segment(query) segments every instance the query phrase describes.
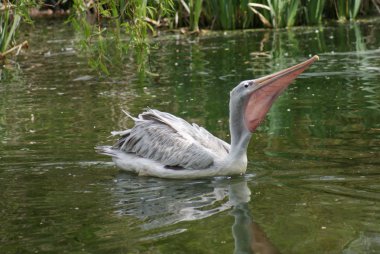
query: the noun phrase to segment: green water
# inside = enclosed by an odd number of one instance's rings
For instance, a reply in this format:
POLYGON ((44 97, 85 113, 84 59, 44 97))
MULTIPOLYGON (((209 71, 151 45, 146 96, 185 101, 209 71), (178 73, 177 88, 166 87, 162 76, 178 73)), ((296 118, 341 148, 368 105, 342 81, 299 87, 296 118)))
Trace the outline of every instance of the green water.
POLYGON ((171 35, 156 38, 147 69, 156 76, 137 75, 136 66, 130 63, 112 72, 111 77, 100 77, 87 66, 87 59, 74 48, 78 35, 60 21, 47 20, 38 22, 23 35, 29 40, 30 50, 18 57, 13 69, 2 70, 0 88, 0 253, 250 253, 252 249, 258 253, 363 253, 380 253, 380 20, 318 28, 314 27, 275 31, 242 31, 210 34, 199 38, 171 35), (113 143, 110 131, 122 129, 133 124, 122 114, 122 108, 136 115, 147 107, 169 112, 206 127, 214 134, 228 141, 228 92, 241 80, 255 78, 295 64, 317 53, 321 58, 283 94, 272 108, 266 120, 253 136, 248 151, 249 163, 246 177, 240 177, 177 181, 137 176, 121 172, 114 166, 109 158, 95 153, 94 146, 113 143))

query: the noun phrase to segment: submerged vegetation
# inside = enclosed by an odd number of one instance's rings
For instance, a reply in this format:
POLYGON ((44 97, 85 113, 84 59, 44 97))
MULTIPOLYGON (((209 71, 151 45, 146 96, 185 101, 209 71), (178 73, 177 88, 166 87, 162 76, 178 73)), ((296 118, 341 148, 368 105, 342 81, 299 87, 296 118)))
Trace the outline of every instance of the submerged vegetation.
POLYGON ((297 25, 320 25, 325 19, 333 19, 343 22, 354 20, 360 15, 365 16, 380 13, 380 0, 257 0, 253 1, 247 0, 211 0, 207 1, 199 0, 156 0, 152 1, 144 0, 129 0, 89 1, 80 0, 64 1, 47 1, 43 2, 35 0, 19 1, 12 1, 4 0, 0 5, 1 16, 0 21, 0 58, 5 56, 9 52, 19 49, 28 43, 19 44, 15 43, 17 29, 22 19, 28 21, 28 10, 32 5, 55 10, 66 8, 70 14, 68 20, 78 33, 79 40, 78 47, 89 56, 89 64, 94 68, 109 75, 109 66, 121 64, 133 53, 139 71, 147 72, 144 68, 149 52, 148 34, 155 36, 163 28, 169 30, 181 28, 180 32, 199 33, 200 29, 225 30, 265 27, 278 28, 291 27, 297 25))

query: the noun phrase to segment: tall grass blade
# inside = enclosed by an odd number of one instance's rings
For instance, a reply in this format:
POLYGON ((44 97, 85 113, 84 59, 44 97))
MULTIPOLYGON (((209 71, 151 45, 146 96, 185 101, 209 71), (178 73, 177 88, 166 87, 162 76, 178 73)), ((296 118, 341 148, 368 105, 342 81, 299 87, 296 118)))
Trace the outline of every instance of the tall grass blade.
POLYGON ((190 12, 190 30, 193 31, 199 31, 199 19, 201 14, 202 8, 202 4, 203 0, 190 0, 190 6, 189 4, 190 12))
POLYGON ((295 23, 299 5, 300 4, 300 0, 290 0, 292 1, 288 1, 287 11, 287 15, 286 27, 290 27, 294 26, 295 23))
POLYGON ((9 34, 8 28, 10 21, 10 13, 9 9, 5 9, 7 10, 4 10, 4 13, 1 17, 0 22, 1 20, 0 26, 1 24, 0 33, 0 52, 4 52, 5 51, 7 47, 6 42, 8 40, 9 34))
POLYGON ((236 21, 238 24, 239 28, 244 28, 242 29, 249 27, 253 25, 253 14, 250 10, 249 12, 249 7, 248 5, 250 1, 248 0, 241 0, 236 14, 236 21))
POLYGON ((257 9, 261 9, 259 8, 265 9, 270 11, 271 10, 269 6, 261 4, 255 3, 249 3, 248 5, 250 9, 251 9, 254 14, 258 15, 258 16, 260 20, 263 24, 264 26, 268 27, 272 27, 272 26, 269 20, 265 18, 266 17, 257 10, 257 9))
POLYGON ((346 1, 348 0, 335 0, 336 11, 337 15, 338 21, 342 22, 346 21, 346 1))
MULTIPOLYGON (((271 18, 271 22, 272 26, 276 28, 289 27, 294 26, 299 8, 300 0, 267 0, 267 7, 269 7, 271 18)), ((256 5, 258 4, 254 5, 250 4, 251 7, 255 7, 267 9, 260 5, 262 4, 256 5)), ((263 18, 259 16, 261 21, 262 19, 263 18)))
POLYGON ((15 14, 13 18, 13 20, 9 31, 5 40, 4 46, 3 47, 2 52, 6 50, 9 46, 12 39, 13 40, 15 36, 16 30, 18 27, 21 20, 21 16, 17 14, 15 14))
POLYGON ((221 6, 220 11, 220 16, 221 28, 225 30, 230 30, 234 28, 235 28, 235 19, 234 15, 235 11, 234 1, 230 0, 219 0, 219 5, 221 6))
POLYGON ((349 14, 349 19, 351 20, 355 19, 359 11, 361 3, 361 0, 349 0, 348 6, 349 6, 348 10, 349 14))
POLYGON ((362 0, 336 0, 334 1, 337 15, 339 21, 343 22, 347 20, 348 19, 352 20, 355 19, 358 14, 362 0))
POLYGON ((307 24, 312 25, 320 24, 322 21, 322 17, 326 1, 324 0, 307 0, 305 4, 306 10, 306 20, 307 24))

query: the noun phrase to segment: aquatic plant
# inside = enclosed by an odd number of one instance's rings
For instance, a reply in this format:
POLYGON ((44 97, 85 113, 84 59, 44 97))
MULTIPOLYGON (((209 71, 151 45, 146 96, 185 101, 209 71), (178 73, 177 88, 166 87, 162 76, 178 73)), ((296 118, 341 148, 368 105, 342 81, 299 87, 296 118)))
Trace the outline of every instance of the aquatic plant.
MULTIPOLYGON (((190 27, 193 27, 192 23, 200 20, 202 27, 207 27, 213 29, 221 29, 226 30, 257 27, 261 25, 268 27, 280 28, 285 27, 290 27, 296 24, 311 24, 309 25, 321 24, 323 16, 330 18, 337 18, 343 21, 348 19, 352 20, 356 18, 360 10, 364 14, 369 14, 371 10, 380 13, 380 4, 379 0, 335 0, 331 1, 321 0, 257 0, 253 1, 245 0, 211 0, 207 1, 193 0, 181 0, 179 5, 175 5, 175 8, 185 6, 186 12, 177 11, 178 16, 175 17, 180 20, 186 20, 187 16, 190 16, 190 27), (194 13, 195 9, 189 8, 187 2, 194 7, 197 3, 196 14, 194 13), (202 10, 198 9, 202 7, 202 10)), ((186 21, 181 23, 186 25, 186 21)))
POLYGON ((252 11, 259 16, 264 25, 268 26, 268 24, 275 28, 289 27, 294 26, 300 2, 300 0, 267 0, 267 5, 260 3, 250 3, 248 4, 252 11), (265 16, 265 14, 263 14, 257 9, 267 10, 270 14, 270 19, 268 20, 265 16))
POLYGON ((339 21, 346 21, 347 19, 351 20, 355 19, 359 11, 360 6, 362 1, 360 0, 335 0, 334 2, 337 16, 339 21))
POLYGON ((249 9, 249 0, 236 0, 238 1, 229 0, 225 1, 221 0, 211 0, 209 1, 205 1, 203 14, 204 23, 212 29, 219 29, 228 30, 246 28, 253 27, 253 17, 252 13, 249 9))
POLYGON ((146 56, 149 50, 148 32, 155 33, 154 25, 159 26, 161 18, 171 11, 173 4, 172 0, 154 1, 124 0, 98 1, 94 1, 87 3, 81 0, 73 0, 73 14, 70 16, 69 21, 78 33, 80 37, 79 47, 89 55, 89 64, 96 69, 106 74, 109 74, 109 66, 122 64, 127 57, 131 46, 138 62, 139 71, 143 70, 144 62, 144 55, 146 56))
POLYGON ((28 22, 32 22, 31 21, 28 14, 28 9, 35 4, 33 1, 25 1, 15 1, 12 3, 9 1, 3 1, 0 5, 0 59, 4 59, 6 55, 7 55, 17 50, 17 54, 22 47, 27 47, 27 40, 17 46, 15 40, 20 23, 22 19, 28 22))
POLYGON ((190 30, 193 31, 199 31, 199 26, 198 24, 202 9, 202 4, 203 0, 190 0, 189 11, 190 9, 190 30))
POLYGON ((16 29, 19 25, 21 19, 20 15, 15 14, 12 18, 11 9, 11 7, 5 7, 1 16, 0 17, 0 51, 3 52, 9 47, 9 45, 14 38, 15 36, 16 29))
POLYGON ((333 17, 338 16, 340 20, 355 19, 359 11, 362 2, 366 3, 367 12, 371 4, 376 6, 376 0, 371 2, 358 0, 335 0, 331 1, 321 0, 216 0, 205 1, 201 0, 163 0, 159 1, 133 0, 90 1, 74 0, 70 20, 80 37, 79 44, 83 51, 89 53, 91 66, 109 74, 108 66, 125 63, 124 59, 131 59, 129 53, 133 52, 135 61, 139 62, 138 72, 145 71, 144 63, 149 55, 149 34, 155 35, 160 27, 164 26, 170 28, 188 27, 190 31, 198 32, 200 28, 204 28, 228 30, 244 28, 250 28, 263 26, 276 28, 291 27, 297 24, 321 24, 322 16, 333 17))
POLYGON ((301 4, 304 6, 305 12, 306 23, 312 25, 320 24, 322 20, 322 17, 326 1, 327 0, 306 0, 301 4))
POLYGON ((272 0, 268 1, 268 3, 269 7, 270 5, 271 10, 274 27, 290 27, 294 25, 295 23, 297 13, 300 1, 298 0, 272 0))

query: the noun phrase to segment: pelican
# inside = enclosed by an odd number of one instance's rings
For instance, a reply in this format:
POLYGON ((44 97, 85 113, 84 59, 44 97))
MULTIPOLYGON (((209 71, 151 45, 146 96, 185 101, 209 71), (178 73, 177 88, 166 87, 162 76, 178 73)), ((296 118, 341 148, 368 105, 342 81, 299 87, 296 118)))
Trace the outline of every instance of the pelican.
POLYGON ((134 172, 141 176, 151 176, 165 178, 198 178, 216 176, 226 176, 244 174, 247 167, 247 148, 252 134, 262 121, 276 99, 290 84, 293 80, 310 66, 314 61, 319 60, 318 56, 314 56, 301 63, 273 74, 256 79, 243 81, 230 92, 229 113, 229 122, 231 141, 231 145, 214 136, 205 129, 195 124, 191 124, 186 121, 171 114, 152 109, 148 109, 136 118, 125 112, 134 122, 133 128, 122 131, 116 131, 111 134, 121 136, 113 146, 101 146, 97 148, 100 153, 111 156, 116 165, 123 170, 134 172))

